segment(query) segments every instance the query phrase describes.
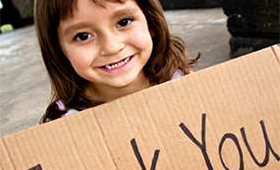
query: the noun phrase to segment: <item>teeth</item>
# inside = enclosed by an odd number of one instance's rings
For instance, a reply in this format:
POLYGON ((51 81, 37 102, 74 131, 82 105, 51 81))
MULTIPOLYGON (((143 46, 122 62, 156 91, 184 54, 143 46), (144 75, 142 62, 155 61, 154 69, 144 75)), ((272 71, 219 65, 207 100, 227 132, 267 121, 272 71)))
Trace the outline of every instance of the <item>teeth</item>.
POLYGON ((128 62, 129 61, 129 57, 117 63, 113 64, 105 65, 105 68, 109 70, 117 68, 122 66, 128 62))
POLYGON ((105 68, 109 70, 111 70, 112 69, 110 65, 106 65, 105 68))

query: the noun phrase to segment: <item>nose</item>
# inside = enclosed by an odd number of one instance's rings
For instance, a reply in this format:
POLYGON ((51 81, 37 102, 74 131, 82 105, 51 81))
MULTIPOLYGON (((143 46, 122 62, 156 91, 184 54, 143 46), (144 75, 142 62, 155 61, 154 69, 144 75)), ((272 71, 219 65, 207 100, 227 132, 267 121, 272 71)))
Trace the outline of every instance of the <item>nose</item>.
POLYGON ((102 56, 107 56, 114 55, 118 53, 124 49, 125 45, 123 42, 123 37, 121 35, 117 35, 113 33, 106 33, 106 34, 102 36, 101 48, 100 52, 102 56))

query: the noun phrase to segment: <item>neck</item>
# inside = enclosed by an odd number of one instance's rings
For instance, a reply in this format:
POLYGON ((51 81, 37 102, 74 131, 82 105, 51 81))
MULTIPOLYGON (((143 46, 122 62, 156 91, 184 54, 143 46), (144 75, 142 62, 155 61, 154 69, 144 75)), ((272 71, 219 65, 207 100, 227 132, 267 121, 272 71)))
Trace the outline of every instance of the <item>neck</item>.
POLYGON ((116 99, 127 95, 138 91, 142 90, 151 86, 149 81, 147 77, 144 76, 144 74, 141 74, 136 81, 135 81, 128 85, 124 87, 116 87, 106 86, 102 85, 102 88, 99 88, 99 86, 93 85, 89 87, 86 91, 86 96, 88 96, 92 101, 97 102, 105 103, 116 99))

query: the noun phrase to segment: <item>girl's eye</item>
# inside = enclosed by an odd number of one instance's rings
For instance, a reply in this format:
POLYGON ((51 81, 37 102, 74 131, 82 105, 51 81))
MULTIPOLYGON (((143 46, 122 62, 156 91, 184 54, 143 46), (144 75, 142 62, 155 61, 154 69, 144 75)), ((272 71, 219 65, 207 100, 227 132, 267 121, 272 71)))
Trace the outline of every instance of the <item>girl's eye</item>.
POLYGON ((85 41, 91 38, 92 38, 92 34, 86 32, 83 32, 76 34, 74 38, 74 40, 79 41, 85 41))
POLYGON ((121 19, 118 23, 118 26, 123 27, 124 27, 132 23, 133 19, 129 18, 125 18, 121 19))

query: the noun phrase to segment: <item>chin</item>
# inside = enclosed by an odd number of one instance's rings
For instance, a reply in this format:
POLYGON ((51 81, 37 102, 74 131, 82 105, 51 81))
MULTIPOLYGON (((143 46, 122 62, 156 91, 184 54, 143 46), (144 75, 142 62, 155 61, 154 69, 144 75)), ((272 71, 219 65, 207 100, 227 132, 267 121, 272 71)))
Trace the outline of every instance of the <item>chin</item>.
POLYGON ((130 86, 134 84, 138 81, 138 74, 133 74, 129 75, 126 75, 128 76, 117 79, 113 80, 111 85, 114 87, 119 88, 125 88, 130 86))
POLYGON ((132 84, 133 84, 134 81, 132 80, 123 80, 121 81, 120 81, 112 83, 112 87, 119 88, 124 88, 128 87, 132 84))

